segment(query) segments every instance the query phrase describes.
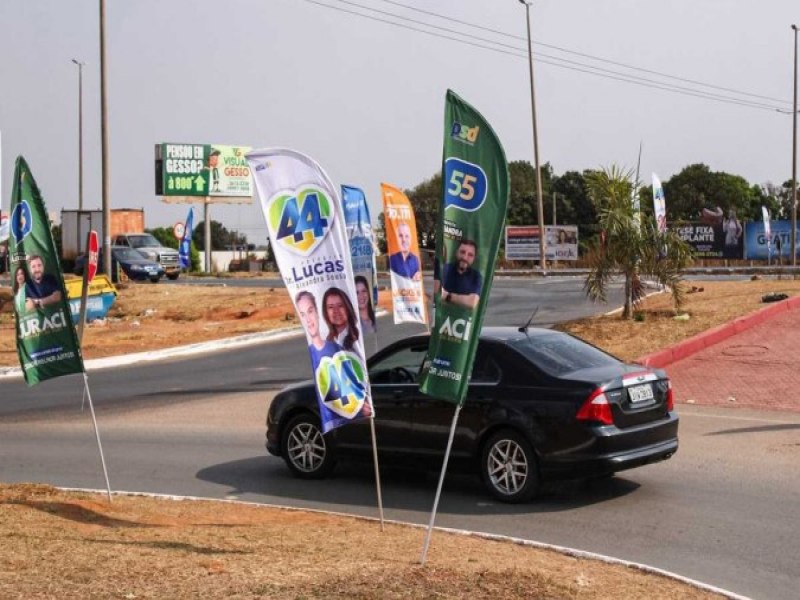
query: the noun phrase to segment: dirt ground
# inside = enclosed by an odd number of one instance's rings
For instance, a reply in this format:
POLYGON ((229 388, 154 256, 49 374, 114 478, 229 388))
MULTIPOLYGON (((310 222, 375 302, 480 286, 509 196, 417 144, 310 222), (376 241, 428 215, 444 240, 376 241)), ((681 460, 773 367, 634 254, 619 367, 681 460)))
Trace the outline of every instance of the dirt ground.
POLYGON ((419 564, 425 530, 388 523, 382 533, 378 522, 300 511, 202 501, 177 501, 115 496, 110 505, 102 495, 63 492, 43 485, 0 485, 0 537, 5 540, 0 556, 0 597, 25 599, 52 598, 264 598, 277 599, 332 598, 353 599, 464 598, 500 600, 520 598, 577 599, 609 599, 630 598, 697 599, 721 597, 674 580, 635 569, 506 542, 434 532, 425 567, 419 564))
MULTIPOLYGON (((119 496, 109 505, 103 495, 63 492, 43 485, 0 485, 0 598, 186 598, 190 597, 277 598, 523 598, 617 599, 622 598, 708 598, 717 596, 680 582, 631 568, 513 544, 435 532, 425 567, 418 564, 425 531, 391 524, 381 533, 377 523, 337 516, 204 501, 173 501, 119 496)), ((84 356, 94 358, 237 335, 297 324, 285 290, 132 284, 123 288, 107 320, 89 325, 84 338, 84 356)), ((623 358, 632 359, 763 307, 762 295, 777 292, 800 294, 800 281, 757 280, 741 282, 690 282, 685 308, 676 314, 666 294, 653 295, 642 304, 640 320, 621 321, 618 314, 570 322, 558 325, 623 358)), ((17 365, 8 290, 0 291, 0 365, 17 365)), ((383 291, 380 304, 388 308, 388 295, 383 291)))

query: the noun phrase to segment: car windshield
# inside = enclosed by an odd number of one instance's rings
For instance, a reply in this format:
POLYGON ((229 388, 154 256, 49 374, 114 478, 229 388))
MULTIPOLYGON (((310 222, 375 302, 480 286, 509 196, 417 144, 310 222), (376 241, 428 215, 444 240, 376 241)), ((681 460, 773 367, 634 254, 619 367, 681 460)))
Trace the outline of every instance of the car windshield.
POLYGON ((509 345, 529 359, 537 366, 550 375, 557 376, 566 373, 583 369, 606 366, 620 363, 616 358, 570 335, 559 333, 549 333, 511 341, 509 345))
POLYGON ((137 261, 146 260, 146 257, 138 251, 134 249, 128 248, 121 248, 117 249, 114 249, 113 252, 114 257, 118 260, 125 261, 137 261))
POLYGON ((391 354, 372 364, 369 369, 371 383, 385 384, 390 383, 417 383, 418 377, 423 360, 428 346, 420 345, 411 347, 403 348, 391 354))
POLYGON ((129 241, 130 245, 134 248, 149 247, 156 247, 160 246, 160 244, 155 237, 149 234, 144 234, 142 235, 128 236, 129 241))

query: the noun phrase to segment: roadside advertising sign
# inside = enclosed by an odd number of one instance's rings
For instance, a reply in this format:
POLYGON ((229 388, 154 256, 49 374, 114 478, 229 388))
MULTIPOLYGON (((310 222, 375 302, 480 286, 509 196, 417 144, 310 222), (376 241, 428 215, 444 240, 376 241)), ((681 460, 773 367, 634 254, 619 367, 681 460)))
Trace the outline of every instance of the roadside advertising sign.
POLYGON ((375 311, 378 295, 376 266, 374 248, 374 239, 369 210, 365 194, 360 188, 346 185, 342 185, 342 205, 347 235, 350 245, 353 272, 355 277, 359 316, 364 333, 375 333, 377 329, 375 311))
POLYGON ((663 187, 661 181, 655 173, 652 173, 652 182, 654 213, 656 219, 657 229, 659 233, 665 233, 667 229, 665 197, 663 187))
MULTIPOLYGON (((749 221, 745 223, 744 232, 744 259, 767 260, 769 255, 768 240, 772 248, 773 256, 787 258, 791 258, 791 220, 772 220, 769 227, 770 233, 768 238, 765 233, 764 223, 757 221, 749 221)), ((800 244, 798 244, 796 256, 800 257, 800 244)), ((798 228, 797 238, 800 239, 800 228, 798 228)))
POLYGON ((394 323, 414 322, 427 325, 426 305, 416 223, 412 206, 406 195, 396 187, 386 183, 381 183, 384 211, 385 232, 388 249, 388 256, 393 304, 393 315, 394 323))
MULTIPOLYGON (((523 260, 538 261, 540 256, 539 227, 535 225, 527 226, 505 226, 505 259, 510 260, 523 260)), ((556 226, 545 226, 546 244, 546 260, 574 261, 578 260, 578 225, 558 225, 556 226)))
POLYGON ((253 151, 247 154, 247 161, 252 169, 275 258, 306 335, 319 406, 323 433, 359 419, 370 417, 373 413, 361 325, 356 311, 357 299, 350 250, 338 192, 321 166, 308 156, 290 149, 274 148, 253 151))
POLYGON ((9 220, 8 215, 2 214, 0 217, 0 243, 6 241, 9 237, 9 220))
POLYGON ((69 309, 66 292, 45 206, 37 185, 25 160, 21 156, 17 158, 12 186, 9 251, 11 263, 13 302, 16 319, 16 346, 25 381, 29 385, 60 376, 83 372, 83 364, 78 340, 69 309))
POLYGON ((497 254, 506 216, 509 187, 508 165, 502 145, 489 124, 477 111, 449 89, 446 98, 442 173, 443 177, 443 196, 436 231, 436 264, 434 270, 434 305, 435 315, 428 352, 422 367, 420 389, 423 393, 455 403, 460 407, 465 397, 492 282, 497 254))
POLYGON ((180 267, 187 269, 191 267, 191 244, 193 232, 193 208, 190 207, 185 224, 180 223, 176 224, 174 232, 176 236, 180 233, 179 242, 179 255, 180 267))
POLYGON ((252 193, 252 186, 249 167, 244 156, 250 149, 249 147, 218 144, 196 144, 162 143, 155 146, 156 184, 156 194, 166 198, 175 197, 179 198, 196 197, 226 198, 230 201, 246 203, 251 201, 252 193))

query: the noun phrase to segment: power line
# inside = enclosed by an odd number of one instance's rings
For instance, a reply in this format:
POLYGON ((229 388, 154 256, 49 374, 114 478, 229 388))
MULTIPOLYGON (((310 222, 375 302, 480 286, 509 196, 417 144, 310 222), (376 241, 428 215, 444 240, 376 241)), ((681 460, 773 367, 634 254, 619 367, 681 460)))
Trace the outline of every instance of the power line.
MULTIPOLYGON (((617 66, 683 82, 702 86, 746 96, 778 102, 784 104, 791 104, 790 101, 739 90, 695 80, 621 62, 547 43, 534 41, 534 45, 545 47, 566 53, 617 66)), ((411 6, 392 0, 377 0, 379 1, 438 18, 488 32, 526 42, 528 38, 499 30, 472 23, 449 16, 411 6)), ((393 15, 399 18, 404 18, 398 15, 393 15)))
MULTIPOLYGON (((540 53, 536 56, 552 59, 536 58, 537 62, 565 69, 594 75, 600 77, 683 95, 714 101, 774 112, 784 112, 772 105, 679 86, 670 83, 660 82, 583 63, 540 53), (578 66, 570 66, 561 62, 578 66)), ((458 37, 445 35, 341 7, 334 6, 315 0, 304 0, 308 3, 382 23, 474 47, 520 58, 527 58, 520 48, 481 38, 474 38, 500 47, 489 46, 458 37), (503 46, 511 50, 503 50, 503 46)), ((331 0, 384 14, 442 31, 446 31, 461 36, 467 35, 439 26, 425 23, 369 7, 345 0, 331 0)))

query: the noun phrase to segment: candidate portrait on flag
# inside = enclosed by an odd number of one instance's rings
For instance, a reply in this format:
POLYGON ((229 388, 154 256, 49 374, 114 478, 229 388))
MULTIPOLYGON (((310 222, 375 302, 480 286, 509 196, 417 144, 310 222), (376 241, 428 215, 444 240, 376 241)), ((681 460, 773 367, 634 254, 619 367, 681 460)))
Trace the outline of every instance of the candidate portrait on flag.
POLYGON ((427 319, 418 236, 413 208, 407 196, 395 186, 381 182, 384 212, 384 218, 388 255, 388 263, 392 293, 393 315, 395 324, 409 322, 427 324, 427 319))
POLYGON ((336 189, 320 165, 308 156, 289 149, 265 149, 248 153, 247 158, 252 170, 276 261, 306 336, 323 432, 374 415, 363 341, 363 332, 359 318, 356 284, 341 202, 336 189))

